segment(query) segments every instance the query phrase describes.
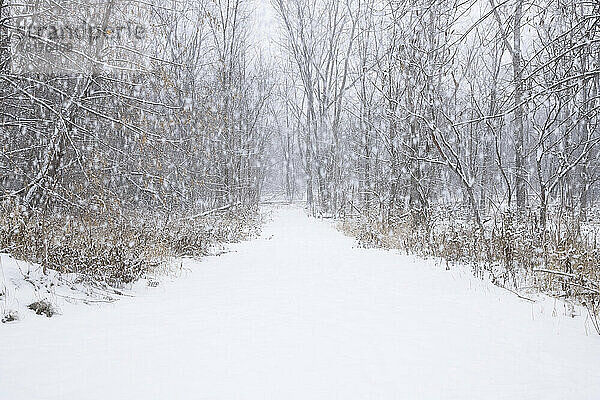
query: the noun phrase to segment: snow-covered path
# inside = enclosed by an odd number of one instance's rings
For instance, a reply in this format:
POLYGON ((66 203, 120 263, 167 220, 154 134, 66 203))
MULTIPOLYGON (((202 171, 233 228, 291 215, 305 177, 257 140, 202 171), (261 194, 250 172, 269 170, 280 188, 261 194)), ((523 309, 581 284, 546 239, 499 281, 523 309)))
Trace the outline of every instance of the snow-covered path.
POLYGON ((0 400, 83 399, 161 399, 279 399, 283 400, 354 399, 600 399, 600 337, 584 336, 583 318, 552 317, 552 307, 533 305, 469 276, 468 271, 449 270, 391 252, 353 248, 354 241, 337 232, 330 223, 307 218, 299 209, 285 208, 278 210, 261 238, 233 246, 234 252, 186 265, 191 271, 188 276, 142 292, 138 297, 99 307, 80 306, 54 318, 32 317, 15 324, 0 326, 0 400))

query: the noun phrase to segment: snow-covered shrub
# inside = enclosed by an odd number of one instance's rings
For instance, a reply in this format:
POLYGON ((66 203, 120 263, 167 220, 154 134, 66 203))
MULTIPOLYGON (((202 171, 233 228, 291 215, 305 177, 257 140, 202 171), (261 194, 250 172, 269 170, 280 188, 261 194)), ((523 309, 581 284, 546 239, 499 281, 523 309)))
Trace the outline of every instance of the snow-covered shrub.
POLYGON ((126 211, 108 208, 102 211, 69 213, 64 210, 48 215, 30 212, 14 203, 5 203, 0 210, 0 246, 17 258, 40 264, 44 267, 61 272, 77 273, 87 279, 116 287, 136 281, 146 272, 163 266, 170 257, 208 255, 212 246, 220 243, 240 241, 255 233, 259 226, 258 214, 254 210, 238 209, 191 218, 167 215, 150 211, 126 211))
POLYGON ((1 319, 0 320, 1 323, 7 323, 20 320, 17 312, 13 310, 5 310, 2 315, 1 319))
POLYGON ((342 231, 349 235, 357 238, 357 243, 359 247, 368 248, 388 248, 387 244, 383 241, 383 236, 377 224, 367 221, 357 221, 356 223, 352 223, 348 220, 344 220, 339 226, 342 231))
POLYGON ((28 305, 28 308, 33 311, 38 315, 44 315, 49 318, 53 316, 56 312, 56 311, 53 305, 49 302, 45 300, 41 300, 35 302, 28 305))
POLYGON ((234 212, 228 212, 194 218, 185 218, 173 219, 164 226, 160 231, 162 235, 162 242, 167 245, 169 254, 173 256, 202 256, 208 254, 212 246, 219 243, 227 243, 238 242, 258 233, 260 222, 258 214, 251 210, 239 209, 234 212))

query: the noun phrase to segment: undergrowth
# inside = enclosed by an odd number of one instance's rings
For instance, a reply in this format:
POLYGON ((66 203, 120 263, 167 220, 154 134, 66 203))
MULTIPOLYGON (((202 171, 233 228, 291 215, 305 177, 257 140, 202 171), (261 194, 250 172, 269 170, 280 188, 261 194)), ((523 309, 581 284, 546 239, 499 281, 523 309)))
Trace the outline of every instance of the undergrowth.
POLYGON ((43 269, 52 269, 60 272, 77 273, 84 279, 117 287, 137 280, 144 274, 166 265, 170 258, 186 256, 198 257, 209 254, 211 247, 221 243, 240 241, 258 233, 260 223, 258 214, 252 210, 238 208, 209 215, 192 218, 141 211, 125 213, 117 208, 91 212, 70 212, 66 210, 50 213, 33 212, 13 202, 5 202, 0 205, 0 250, 11 254, 16 258, 42 265, 43 269))
POLYGON ((534 216, 516 220, 509 211, 489 217, 485 222, 483 231, 471 221, 467 214, 439 212, 425 224, 408 216, 392 225, 385 224, 378 220, 361 217, 349 218, 340 221, 339 228, 348 235, 357 238, 359 246, 397 249, 424 257, 439 257, 447 263, 458 263, 470 265, 474 275, 482 277, 487 276, 498 286, 517 291, 537 291, 576 302, 586 307, 596 330, 600 333, 600 249, 599 245, 600 225, 590 221, 582 223, 575 218, 549 221, 545 229, 541 228, 534 216))

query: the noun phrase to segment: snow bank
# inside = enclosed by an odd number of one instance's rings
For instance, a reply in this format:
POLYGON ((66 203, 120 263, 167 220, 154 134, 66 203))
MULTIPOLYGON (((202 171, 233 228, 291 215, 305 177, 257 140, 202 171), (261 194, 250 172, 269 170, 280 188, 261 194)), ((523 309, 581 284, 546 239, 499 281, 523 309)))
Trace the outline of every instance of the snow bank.
POLYGON ((0 254, 0 314, 4 323, 15 323, 42 316, 51 317, 57 317, 66 312, 86 312, 86 306, 111 303, 125 296, 132 296, 143 287, 148 285, 154 278, 147 277, 134 284, 126 284, 123 288, 115 289, 97 282, 93 284, 89 283, 83 276, 76 274, 59 273, 49 268, 44 276, 41 266, 23 261, 19 261, 7 254, 0 254), (52 311, 49 316, 46 312, 37 313, 29 307, 35 303, 47 304, 52 311))

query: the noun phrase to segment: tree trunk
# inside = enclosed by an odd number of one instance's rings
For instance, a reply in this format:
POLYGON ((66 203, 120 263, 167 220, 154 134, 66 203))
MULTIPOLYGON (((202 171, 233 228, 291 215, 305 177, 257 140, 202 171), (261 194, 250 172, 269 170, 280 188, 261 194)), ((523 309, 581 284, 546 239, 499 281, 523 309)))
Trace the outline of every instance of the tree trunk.
POLYGON ((514 143, 515 149, 515 189, 517 208, 518 213, 522 214, 525 208, 527 195, 526 182, 526 172, 524 168, 524 132, 523 119, 524 113, 523 104, 523 86, 521 54, 521 25, 523 4, 523 0, 517 0, 514 16, 513 43, 512 61, 514 84, 514 102, 515 110, 514 114, 515 120, 514 143))

